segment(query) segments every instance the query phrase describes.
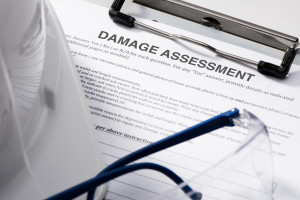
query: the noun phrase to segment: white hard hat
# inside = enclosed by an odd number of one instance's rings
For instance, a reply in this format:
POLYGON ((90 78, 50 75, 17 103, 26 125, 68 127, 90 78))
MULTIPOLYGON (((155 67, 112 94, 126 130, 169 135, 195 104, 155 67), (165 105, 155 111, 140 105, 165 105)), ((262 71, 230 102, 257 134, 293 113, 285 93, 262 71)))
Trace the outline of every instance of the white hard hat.
POLYGON ((35 0, 28 1, 16 0, 0 0, 0 96, 0 175, 1 179, 0 183, 6 181, 11 178, 22 165, 23 150, 28 149, 40 131, 36 129, 42 128, 41 123, 44 119, 47 107, 43 100, 43 96, 41 87, 43 80, 43 74, 46 42, 45 19, 43 1, 35 0))
MULTIPOLYGON (((94 146, 92 139, 93 126, 88 118, 87 107, 84 103, 83 95, 76 74, 73 61, 60 25, 52 8, 47 0, 0 0, 0 199, 40 199, 48 197, 71 186, 94 176, 102 169, 99 153, 94 146), (78 146, 85 146, 79 149, 78 146)), ((102 187, 98 194, 103 197, 106 188, 102 187)))

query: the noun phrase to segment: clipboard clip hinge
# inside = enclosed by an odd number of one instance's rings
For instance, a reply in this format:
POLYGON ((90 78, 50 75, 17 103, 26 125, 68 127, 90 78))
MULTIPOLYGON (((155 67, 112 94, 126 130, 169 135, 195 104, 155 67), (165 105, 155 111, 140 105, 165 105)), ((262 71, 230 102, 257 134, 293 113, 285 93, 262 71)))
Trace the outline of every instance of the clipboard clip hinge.
POLYGON ((120 11, 125 1, 126 0, 115 0, 109 10, 109 15, 112 20, 118 23, 125 25, 129 27, 134 27, 134 24, 135 18, 129 15, 125 14, 121 12, 120 11))
POLYGON ((259 61, 258 65, 257 66, 258 71, 264 74, 270 75, 279 78, 283 79, 284 78, 288 75, 289 71, 294 59, 296 54, 296 50, 293 48, 288 48, 283 57, 282 62, 280 66, 270 63, 262 61, 259 61))

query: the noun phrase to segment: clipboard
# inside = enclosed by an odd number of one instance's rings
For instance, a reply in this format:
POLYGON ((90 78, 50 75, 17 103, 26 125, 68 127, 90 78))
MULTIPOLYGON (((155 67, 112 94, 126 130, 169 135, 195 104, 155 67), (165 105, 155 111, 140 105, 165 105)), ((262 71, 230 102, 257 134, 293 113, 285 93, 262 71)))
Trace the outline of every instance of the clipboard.
POLYGON ((227 58, 250 65, 256 66, 257 70, 261 73, 282 79, 288 75, 292 64, 297 53, 297 48, 299 44, 299 38, 273 30, 245 21, 211 10, 180 0, 133 0, 133 2, 149 8, 181 18, 198 24, 215 28, 217 30, 272 48, 284 52, 280 66, 266 61, 257 61, 244 58, 220 50, 205 43, 205 41, 195 41, 194 39, 184 36, 171 34, 146 25, 136 21, 134 17, 127 14, 121 10, 125 0, 114 0, 110 7, 109 14, 114 21, 130 27, 138 27, 161 35, 173 39, 182 39, 188 42, 194 43, 214 52, 218 55, 227 58))

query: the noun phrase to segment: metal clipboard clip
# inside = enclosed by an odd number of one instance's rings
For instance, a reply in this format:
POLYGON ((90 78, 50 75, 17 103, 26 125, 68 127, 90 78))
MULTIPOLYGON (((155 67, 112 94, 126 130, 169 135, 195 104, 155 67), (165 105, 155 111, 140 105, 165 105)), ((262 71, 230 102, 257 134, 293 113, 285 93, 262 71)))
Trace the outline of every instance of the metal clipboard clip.
POLYGON ((240 62, 256 66, 257 70, 261 73, 283 79, 287 76, 296 54, 296 49, 299 44, 298 38, 247 22, 192 4, 179 0, 133 0, 133 2, 170 14, 207 26, 211 26, 218 30, 258 43, 283 51, 284 55, 282 59, 281 65, 277 65, 263 61, 255 61, 222 51, 213 47, 206 43, 182 35, 172 34, 136 21, 135 18, 120 11, 125 0, 114 0, 114 1, 110 8, 109 14, 113 21, 120 23, 129 27, 136 27, 144 29, 160 35, 170 39, 180 39, 203 47, 215 53, 220 56, 240 62))

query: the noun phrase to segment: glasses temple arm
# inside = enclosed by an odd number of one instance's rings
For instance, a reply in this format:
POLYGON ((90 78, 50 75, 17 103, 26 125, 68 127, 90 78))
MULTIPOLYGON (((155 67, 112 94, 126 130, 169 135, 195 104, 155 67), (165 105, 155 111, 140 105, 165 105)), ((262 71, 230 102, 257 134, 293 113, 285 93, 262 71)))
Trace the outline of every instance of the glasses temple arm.
POLYGON ((216 130, 225 126, 234 126, 232 119, 239 116, 239 109, 233 109, 226 112, 220 114, 212 118, 195 125, 172 135, 142 148, 120 159, 103 170, 104 173, 110 170, 127 164, 134 161, 162 150, 186 141, 190 140, 194 138, 205 134, 212 131, 216 130))
MULTIPOLYGON (((167 168, 157 164, 151 163, 144 163, 128 165, 127 164, 136 160, 164 149, 186 141, 196 137, 200 136, 209 132, 225 126, 234 126, 232 119, 239 116, 239 109, 233 109, 223 113, 210 119, 177 133, 166 138, 156 142, 130 154, 118 160, 106 168, 95 177, 86 181, 67 190, 46 199, 49 200, 72 199, 88 191, 87 199, 93 199, 96 187, 106 182, 115 178, 131 172, 142 169, 151 169, 160 172, 164 174, 174 181, 178 185, 184 182, 183 180, 171 170, 167 168)), ((194 192, 188 185, 182 187, 183 192, 187 194, 193 192, 189 197, 194 200, 198 200, 202 198, 202 194, 198 192, 194 192)))
MULTIPOLYGON (((228 111, 220 114, 212 118, 202 122, 184 130, 151 144, 140 149, 118 160, 107 167, 96 176, 102 175, 112 170, 126 165, 139 159, 160 151, 167 148, 189 140, 194 138, 205 134, 225 126, 234 126, 232 119, 239 116, 239 110, 235 108, 228 111)), ((89 197, 95 192, 95 189, 89 191, 89 197)))
MULTIPOLYGON (((129 173, 139 170, 148 169, 154 170, 163 174, 168 177, 178 185, 179 185, 184 182, 178 175, 169 169, 163 166, 153 163, 140 163, 136 164, 133 164, 118 168, 90 179, 66 190, 50 197, 45 200, 56 200, 69 199, 73 199, 83 194, 88 191, 92 188, 95 188, 111 180, 126 174, 129 173)), ((188 194, 189 193, 193 193, 190 196, 192 200, 199 200, 202 198, 202 194, 197 192, 195 192, 187 185, 186 185, 181 188, 184 193, 188 194)), ((92 198, 93 200, 93 197, 89 197, 87 198, 92 198)))

